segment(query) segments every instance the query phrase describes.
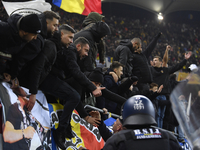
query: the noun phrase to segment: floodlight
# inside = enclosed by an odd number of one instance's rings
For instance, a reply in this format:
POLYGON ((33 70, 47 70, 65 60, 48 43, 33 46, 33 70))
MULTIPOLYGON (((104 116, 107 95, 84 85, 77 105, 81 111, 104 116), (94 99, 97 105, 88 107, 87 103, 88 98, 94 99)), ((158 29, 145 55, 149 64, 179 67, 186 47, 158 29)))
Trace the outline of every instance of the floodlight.
POLYGON ((158 16, 158 20, 163 20, 163 16, 162 13, 159 13, 158 16))

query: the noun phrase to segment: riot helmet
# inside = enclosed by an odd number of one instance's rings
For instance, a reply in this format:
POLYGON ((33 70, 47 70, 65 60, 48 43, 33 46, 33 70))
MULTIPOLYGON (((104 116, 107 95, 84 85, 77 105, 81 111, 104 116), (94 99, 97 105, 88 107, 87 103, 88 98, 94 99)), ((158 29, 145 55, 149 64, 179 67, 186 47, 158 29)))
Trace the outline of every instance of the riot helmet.
POLYGON ((155 110, 153 105, 151 101, 146 97, 142 95, 136 95, 131 97, 124 103, 124 104, 122 107, 122 114, 123 122, 123 126, 130 126, 147 125, 155 125, 157 124, 155 120, 155 110))

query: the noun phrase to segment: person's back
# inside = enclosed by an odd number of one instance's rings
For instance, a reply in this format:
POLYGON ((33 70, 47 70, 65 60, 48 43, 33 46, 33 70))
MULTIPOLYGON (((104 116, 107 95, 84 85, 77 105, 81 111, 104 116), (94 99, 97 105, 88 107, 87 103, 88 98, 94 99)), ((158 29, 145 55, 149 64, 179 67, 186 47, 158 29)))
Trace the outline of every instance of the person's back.
POLYGON ((108 139, 107 143, 110 143, 102 150, 138 150, 136 149, 143 150, 168 150, 181 150, 181 147, 178 145, 176 137, 170 133, 161 129, 154 128, 150 127, 145 127, 143 128, 129 129, 123 130, 113 135, 112 138, 108 139), (117 143, 117 145, 115 145, 111 144, 112 143, 117 143))
POLYGON ((114 61, 117 61, 121 63, 125 66, 124 71, 124 75, 122 76, 126 77, 130 77, 132 73, 132 67, 133 53, 132 55, 133 49, 133 45, 130 40, 123 40, 125 41, 121 41, 119 45, 116 49, 114 53, 114 58, 113 56, 114 61))

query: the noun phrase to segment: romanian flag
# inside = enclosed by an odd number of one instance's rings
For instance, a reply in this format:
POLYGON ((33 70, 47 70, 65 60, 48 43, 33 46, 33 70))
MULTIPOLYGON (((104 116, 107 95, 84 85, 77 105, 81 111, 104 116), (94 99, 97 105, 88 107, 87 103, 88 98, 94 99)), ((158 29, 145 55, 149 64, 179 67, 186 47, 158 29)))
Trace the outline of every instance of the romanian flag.
MULTIPOLYGON (((67 139, 67 137, 65 142, 67 146, 66 150, 76 150, 80 148, 80 147, 84 147, 90 150, 98 150, 102 149, 104 145, 104 141, 101 136, 99 132, 98 128, 85 121, 85 120, 80 117, 76 110, 74 110, 72 114, 71 119, 72 130, 75 135, 75 137, 71 139, 67 139)), ((49 104, 49 110, 50 114, 52 130, 56 129, 58 127, 59 117, 61 116, 63 108, 63 105, 59 104, 49 104)), ((55 142, 53 136, 52 137, 52 150, 57 150, 55 142)))
POLYGON ((52 3, 57 6, 66 11, 72 13, 76 13, 84 15, 88 16, 87 15, 91 12, 96 12, 100 14, 102 14, 101 5, 101 0, 52 0, 52 3))

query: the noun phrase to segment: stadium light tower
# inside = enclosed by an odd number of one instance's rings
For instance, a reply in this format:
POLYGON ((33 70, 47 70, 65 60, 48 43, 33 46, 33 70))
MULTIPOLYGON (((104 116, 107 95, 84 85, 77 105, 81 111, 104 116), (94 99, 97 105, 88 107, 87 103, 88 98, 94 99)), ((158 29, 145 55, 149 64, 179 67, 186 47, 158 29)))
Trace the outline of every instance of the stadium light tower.
POLYGON ((159 13, 158 16, 158 20, 163 20, 163 16, 162 13, 159 13))

